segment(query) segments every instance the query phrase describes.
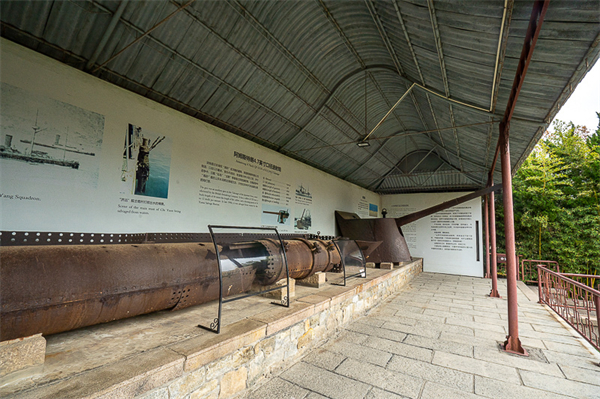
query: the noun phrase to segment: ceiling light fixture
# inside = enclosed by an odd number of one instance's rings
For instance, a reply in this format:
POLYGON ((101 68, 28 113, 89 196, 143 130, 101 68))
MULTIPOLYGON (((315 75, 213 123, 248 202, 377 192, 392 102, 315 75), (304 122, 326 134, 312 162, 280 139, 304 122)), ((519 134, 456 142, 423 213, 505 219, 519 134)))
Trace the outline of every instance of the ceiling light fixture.
POLYGON ((370 146, 370 143, 367 141, 359 141, 357 144, 358 147, 366 147, 370 146))

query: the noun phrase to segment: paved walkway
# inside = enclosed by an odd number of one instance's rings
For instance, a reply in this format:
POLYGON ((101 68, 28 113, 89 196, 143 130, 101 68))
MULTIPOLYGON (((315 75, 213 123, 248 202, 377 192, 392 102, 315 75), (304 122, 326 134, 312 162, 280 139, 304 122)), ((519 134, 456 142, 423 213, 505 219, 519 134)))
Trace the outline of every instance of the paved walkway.
MULTIPOLYGON (((490 280, 457 276, 423 273, 400 293, 348 327, 338 338, 313 351, 302 360, 267 382, 248 396, 252 399, 387 398, 508 398, 600 398, 600 357, 581 344, 582 339, 556 319, 541 305, 537 304, 535 293, 524 286, 519 288, 520 333, 522 343, 532 356, 526 358, 499 351, 499 344, 506 336, 507 303, 505 299, 486 298, 491 286, 490 280)), ((499 280, 500 294, 506 296, 505 280, 499 280)))

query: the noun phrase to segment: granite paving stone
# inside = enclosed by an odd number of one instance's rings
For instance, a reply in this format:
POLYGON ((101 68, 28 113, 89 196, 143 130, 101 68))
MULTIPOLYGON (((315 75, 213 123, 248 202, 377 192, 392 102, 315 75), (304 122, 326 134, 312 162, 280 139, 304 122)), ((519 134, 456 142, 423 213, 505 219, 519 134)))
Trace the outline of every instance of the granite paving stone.
POLYGON ((469 392, 473 392, 473 374, 466 373, 439 366, 429 363, 395 355, 388 365, 388 369, 405 373, 426 380, 438 383, 469 392))
POLYGON ((344 360, 347 358, 339 353, 332 352, 323 348, 319 348, 314 350, 303 359, 303 361, 322 368, 332 371, 344 360))
POLYGON ((542 390, 515 384, 512 384, 497 380, 479 376, 475 376, 475 393, 478 395, 484 396, 496 399, 512 399, 516 398, 521 399, 563 399, 570 398, 573 396, 566 396, 542 390))
MULTIPOLYGON (((381 318, 381 315, 377 314, 374 314, 367 317, 363 318, 362 318, 356 321, 356 324, 366 324, 373 327, 380 327, 384 324, 386 323, 386 319, 381 318)), ((393 317, 393 314, 388 315, 393 317)))
POLYGON ((369 337, 368 335, 352 331, 347 330, 343 332, 342 332, 338 338, 337 337, 336 341, 350 342, 356 344, 362 344, 369 337))
POLYGON ((419 399, 477 399, 482 398, 472 393, 447 387, 447 386, 439 384, 432 382, 427 382, 421 395, 419 399))
POLYGON ((349 330, 368 335, 375 336, 383 338, 397 341, 401 342, 406 338, 406 334, 398 331, 381 328, 376 328, 372 326, 366 324, 358 323, 354 323, 348 327, 349 330))
POLYGON ((600 398, 600 390, 597 385, 588 384, 565 379, 560 379, 550 376, 529 371, 521 371, 520 373, 524 384, 530 387, 565 395, 585 399, 596 399, 600 398))
POLYGON ((407 325, 391 322, 386 322, 382 327, 382 328, 395 331, 401 332, 407 334, 411 334, 420 335, 432 338, 436 338, 440 334, 440 330, 436 330, 419 328, 414 326, 405 326, 407 325))
POLYGON ((448 317, 446 320, 446 324, 456 325, 470 328, 497 332, 501 333, 505 333, 505 329, 504 326, 479 322, 462 320, 463 319, 452 318, 448 317))
POLYGON ((374 386, 368 394, 367 393, 366 399, 401 399, 406 398, 405 396, 401 396, 391 392, 375 387, 374 386))
POLYGON ((390 353, 428 362, 432 360, 433 351, 429 349, 389 340, 377 337, 370 337, 364 344, 364 345, 374 349, 368 349, 371 350, 383 351, 386 353, 390 353))
POLYGON ((562 364, 560 368, 564 374, 568 379, 582 382, 594 385, 600 386, 600 365, 596 370, 583 368, 562 364))
POLYGON ((474 358, 484 360, 488 362, 505 365, 525 370, 534 371, 539 373, 551 375, 562 378, 564 376, 559 367, 556 363, 547 363, 538 361, 532 356, 528 357, 524 357, 517 355, 507 353, 499 349, 498 346, 493 347, 489 346, 475 346, 474 351, 474 358))
POLYGON ((589 356, 585 357, 568 354, 563 353, 549 350, 543 350, 543 352, 548 361, 562 365, 571 365, 571 366, 589 369, 596 371, 599 369, 599 358, 597 354, 595 357, 589 356))
POLYGON ((469 357, 473 357, 473 347, 467 338, 467 344, 445 341, 443 338, 435 339, 409 334, 404 340, 403 342, 410 345, 436 350, 440 350, 446 352, 469 357))
POLYGON ((546 349, 556 352, 560 352, 560 353, 586 357, 590 356, 590 352, 587 348, 583 346, 578 342, 575 344, 565 344, 557 342, 551 341, 543 341, 544 345, 545 345, 546 349))
MULTIPOLYGON (((337 341, 331 345, 326 346, 328 350, 338 353, 346 357, 381 366, 385 366, 392 357, 391 353, 373 348, 359 345, 348 342, 337 341)), ((381 340, 381 338, 369 337, 366 342, 367 344, 372 340, 381 340)), ((387 341, 394 343, 401 345, 394 341, 387 341)))
POLYGON ((527 348, 535 348, 538 352, 526 357, 504 353, 498 346, 505 340, 507 324, 506 280, 499 279, 499 289, 503 298, 489 298, 490 280, 448 275, 422 273, 394 297, 384 302, 365 316, 348 325, 338 336, 319 348, 312 349, 301 361, 266 383, 265 387, 280 379, 272 391, 279 392, 284 384, 295 387, 293 399, 358 398, 471 399, 475 398, 524 399, 600 398, 600 355, 590 352, 573 333, 554 317, 547 308, 537 303, 535 295, 525 295, 519 287, 519 322, 521 343, 527 348))
MULTIPOLYGON (((506 339, 506 334, 486 330, 474 329, 475 337, 493 340, 497 342, 504 342, 506 339)), ((543 343, 541 339, 534 338, 523 336, 520 331, 519 337, 522 344, 523 345, 543 349, 545 349, 545 345, 543 343)))
POLYGON ((454 313, 469 314, 469 315, 485 317, 490 318, 497 318, 495 317, 502 318, 502 314, 506 314, 506 310, 494 309, 485 310, 475 309, 472 310, 468 309, 462 309, 454 307, 450 307, 450 312, 454 313))
POLYGON ((299 362, 281 374, 281 378, 297 385, 301 387, 318 393, 330 398, 337 399, 360 399, 365 397, 370 388, 369 385, 353 380, 342 375, 325 370, 304 362, 299 362))
POLYGON ((404 315, 399 311, 393 316, 402 318, 404 317, 408 318, 413 319, 416 321, 422 320, 431 321, 438 323, 444 323, 445 317, 446 316, 440 316, 425 314, 425 312, 422 314, 416 314, 404 315))
POLYGON ((277 399, 286 398, 303 399, 311 392, 294 384, 279 378, 275 378, 270 381, 268 385, 264 385, 251 393, 248 397, 248 399, 277 399))
POLYGON ((539 332, 550 333, 560 335, 574 336, 570 332, 563 327, 561 326, 552 326, 535 324, 533 327, 534 330, 539 332))
POLYGON ((516 368, 487 362, 487 361, 460 356, 436 350, 432 363, 441 366, 446 367, 465 372, 497 379, 513 383, 518 384, 520 380, 516 368))
POLYGON ((347 359, 336 369, 336 373, 380 388, 404 396, 411 398, 418 398, 421 388, 423 384, 423 380, 402 373, 398 373, 378 366, 372 366, 367 369, 362 362, 351 359, 347 359))

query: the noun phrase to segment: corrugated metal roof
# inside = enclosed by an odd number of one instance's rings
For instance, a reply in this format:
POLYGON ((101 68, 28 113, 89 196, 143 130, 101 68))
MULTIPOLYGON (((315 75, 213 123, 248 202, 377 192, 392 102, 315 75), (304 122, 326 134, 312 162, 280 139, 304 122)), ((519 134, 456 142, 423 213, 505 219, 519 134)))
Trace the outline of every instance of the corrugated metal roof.
MULTIPOLYGON (((128 1, 112 33, 106 31, 121 2, 110 0, 66 1, 16 1, 1 2, 2 36, 82 70, 307 163, 339 177, 382 193, 474 189, 484 187, 498 137, 498 124, 507 103, 532 8, 532 1, 507 1, 506 38, 499 45, 505 0, 474 1, 428 0, 202 1, 128 1), (441 168, 399 173, 399 166, 420 155, 438 159, 441 168), (360 148, 355 145, 377 124, 414 82, 438 94, 415 87, 369 139, 370 147, 360 148), (440 97, 447 97, 481 108, 476 110, 440 97), (85 67, 96 50, 100 52, 91 69, 85 67), (496 86, 493 81, 498 48, 500 52, 496 86), (106 45, 98 48, 106 34, 106 45)), ((525 159, 556 112, 597 59, 600 51, 600 0, 551 1, 511 124, 511 155, 514 170, 525 159)))

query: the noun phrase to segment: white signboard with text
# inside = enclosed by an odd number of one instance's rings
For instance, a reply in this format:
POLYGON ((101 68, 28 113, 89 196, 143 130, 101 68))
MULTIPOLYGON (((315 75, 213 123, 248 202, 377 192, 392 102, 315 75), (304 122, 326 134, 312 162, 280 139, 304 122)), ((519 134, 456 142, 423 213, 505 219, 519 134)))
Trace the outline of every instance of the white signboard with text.
MULTIPOLYGON (((482 225, 481 200, 478 198, 426 217, 402 227, 402 230, 412 256, 424 257, 424 271, 479 277, 483 277, 483 247, 481 237, 482 225)), ((431 193, 386 195, 382 196, 382 208, 386 208, 388 212, 388 217, 396 218, 410 214, 467 194, 468 193, 431 193)))

